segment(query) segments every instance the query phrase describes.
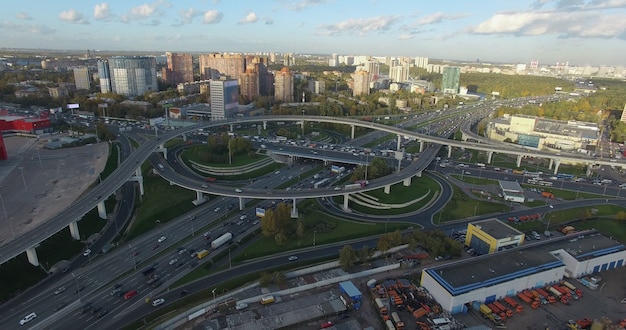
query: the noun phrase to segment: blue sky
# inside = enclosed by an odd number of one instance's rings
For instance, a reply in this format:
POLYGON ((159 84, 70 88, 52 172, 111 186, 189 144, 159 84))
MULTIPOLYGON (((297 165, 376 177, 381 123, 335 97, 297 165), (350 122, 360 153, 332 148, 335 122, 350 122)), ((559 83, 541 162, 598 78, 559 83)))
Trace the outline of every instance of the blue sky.
POLYGON ((169 0, 144 1, 124 0, 97 1, 83 0, 20 0, 5 4, 0 14, 0 48, 24 48, 210 52, 285 52, 325 54, 391 56, 425 56, 430 58, 492 62, 528 63, 534 58, 541 64, 569 61, 570 65, 626 65, 626 0, 490 0, 472 1, 444 0, 440 1, 378 0, 169 0))

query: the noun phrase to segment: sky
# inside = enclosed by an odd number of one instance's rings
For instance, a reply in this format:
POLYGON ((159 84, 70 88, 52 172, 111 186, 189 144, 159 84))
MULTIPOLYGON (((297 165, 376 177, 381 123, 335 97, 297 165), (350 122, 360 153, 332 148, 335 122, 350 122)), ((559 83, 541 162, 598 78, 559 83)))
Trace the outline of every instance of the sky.
POLYGON ((427 57, 435 59, 515 63, 528 63, 535 59, 543 66, 567 61, 571 65, 626 65, 626 0, 489 0, 471 1, 451 0, 429 1, 403 0, 169 0, 144 1, 126 0, 93 1, 87 0, 18 0, 4 5, 0 15, 0 48, 26 48, 125 51, 220 52, 268 52, 318 54, 427 57))

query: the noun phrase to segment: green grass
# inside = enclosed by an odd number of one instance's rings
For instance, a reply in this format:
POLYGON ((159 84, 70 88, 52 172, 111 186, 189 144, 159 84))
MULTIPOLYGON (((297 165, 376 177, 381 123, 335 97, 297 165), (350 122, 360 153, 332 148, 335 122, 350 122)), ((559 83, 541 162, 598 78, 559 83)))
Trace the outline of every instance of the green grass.
POLYGON ((582 207, 565 210, 549 212, 544 215, 544 219, 550 219, 551 226, 583 219, 598 218, 614 216, 616 214, 620 211, 626 211, 626 209, 618 206, 607 204, 600 204, 588 207, 582 207), (598 210, 594 215, 592 210, 598 210))
POLYGON ((595 229, 603 233, 608 236, 615 238, 623 243, 626 243, 626 222, 623 220, 612 219, 606 218, 600 218, 598 219, 576 222, 572 224, 577 230, 588 229, 595 229))
POLYGON ((452 174, 451 176, 460 181, 465 182, 469 184, 480 185, 498 185, 498 184, 497 180, 481 178, 478 178, 470 176, 463 176, 456 174, 452 174))
MULTIPOLYGON (((157 219, 161 224, 169 221, 182 214, 189 212, 195 207, 192 202, 195 197, 195 192, 175 185, 171 185, 165 180, 153 174, 147 173, 151 170, 142 170, 143 173, 145 194, 137 212, 136 216, 123 240, 125 241, 130 240, 158 226, 157 219)), ((142 168, 150 167, 145 165, 142 168)))
MULTIPOLYGON (((384 193, 384 188, 380 188, 372 191, 365 192, 364 194, 377 198, 379 202, 390 204, 401 204, 427 195, 425 198, 404 208, 390 209, 378 209, 372 208, 352 202, 349 205, 352 210, 365 214, 380 215, 393 215, 402 214, 418 210, 430 202, 435 193, 440 192, 440 186, 436 181, 426 176, 418 178, 413 178, 410 186, 404 186, 403 183, 392 184, 389 195, 384 193)), ((336 196, 332 199, 337 203, 342 204, 344 196, 336 196)))
POLYGON ((438 223, 454 220, 463 219, 475 216, 500 212, 504 212, 509 210, 509 206, 504 204, 490 202, 482 200, 475 200, 466 195, 460 188, 453 186, 453 197, 443 210, 434 215, 433 219, 438 223))
POLYGON ((395 137, 396 139, 396 135, 390 134, 388 134, 369 142, 363 145, 363 147, 369 148, 376 147, 380 144, 394 139, 395 137))
MULTIPOLYGON (((525 189, 532 187, 536 188, 553 193, 556 198, 561 198, 565 200, 575 200, 577 196, 579 199, 586 199, 601 198, 605 198, 605 196, 601 195, 583 192, 569 190, 559 189, 552 187, 546 187, 535 185, 524 184, 520 185, 525 189)), ((540 198, 544 201, 541 205, 545 204, 545 198, 540 198)))
POLYGON ((232 164, 224 163, 206 163, 204 156, 210 151, 206 145, 193 145, 185 149, 185 151, 180 154, 181 159, 190 167, 190 162, 195 162, 200 164, 212 166, 217 167, 238 167, 248 165, 263 159, 268 157, 254 153, 253 155, 246 154, 234 155, 232 158, 232 164))

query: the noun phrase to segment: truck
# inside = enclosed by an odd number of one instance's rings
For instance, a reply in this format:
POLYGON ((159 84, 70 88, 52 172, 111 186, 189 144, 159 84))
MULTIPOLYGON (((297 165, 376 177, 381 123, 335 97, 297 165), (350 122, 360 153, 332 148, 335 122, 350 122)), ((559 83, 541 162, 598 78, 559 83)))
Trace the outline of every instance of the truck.
POLYGON ((562 293, 554 287, 553 286, 549 286, 551 287, 548 287, 548 290, 558 298, 560 298, 562 295, 562 293))
POLYGON ((541 194, 541 196, 546 198, 549 199, 553 199, 555 198, 554 194, 553 194, 550 192, 546 191, 542 191, 541 194))
POLYGON ((593 290, 597 289, 598 285, 597 284, 592 282, 588 277, 584 277, 584 278, 579 279, 580 283, 584 285, 593 290))
POLYGON ((381 298, 376 298, 375 301, 376 306, 378 309, 381 315, 386 315, 387 313, 387 309, 385 305, 383 303, 381 298))
POLYGON ((357 189, 361 188, 361 185, 359 184, 347 184, 344 186, 344 190, 348 190, 357 189))
POLYGON ((560 227, 559 230, 562 234, 567 235, 572 233, 575 232, 575 228, 572 226, 562 226, 564 227, 560 227))
POLYGON ((391 316, 397 330, 403 330, 404 328, 404 324, 401 320, 397 312, 392 312, 391 316))
POLYGON ((227 232, 211 242, 211 247, 212 249, 216 249, 223 245, 232 239, 233 235, 231 234, 233 233, 227 232))
POLYGON ((484 304, 480 304, 479 310, 483 317, 490 320, 494 322, 496 322, 500 321, 500 317, 492 312, 492 311, 488 306, 484 304))
POLYGON ((202 250, 197 253, 197 257, 198 259, 202 259, 203 258, 209 254, 209 251, 205 249, 206 250, 202 250))
POLYGON ((216 182, 217 179, 214 177, 208 177, 204 180, 207 182, 216 182))

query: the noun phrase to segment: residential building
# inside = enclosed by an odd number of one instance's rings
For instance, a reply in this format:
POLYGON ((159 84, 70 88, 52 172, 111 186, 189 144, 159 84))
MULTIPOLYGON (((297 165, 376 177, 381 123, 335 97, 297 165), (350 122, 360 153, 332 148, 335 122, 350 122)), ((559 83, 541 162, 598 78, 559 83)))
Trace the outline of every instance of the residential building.
POLYGON ((249 100, 256 96, 260 94, 260 81, 258 72, 252 68, 248 68, 246 72, 241 75, 240 80, 241 92, 240 90, 241 95, 249 99, 249 100))
POLYGON ((402 62, 397 64, 390 67, 390 77, 392 81, 397 82, 404 82, 408 80, 409 76, 409 67, 408 63, 406 63, 402 62))
POLYGON ((358 71, 353 74, 353 96, 364 95, 369 95, 369 90, 370 92, 369 85, 370 82, 369 77, 369 73, 366 71, 358 71))
POLYGON ((181 83, 190 82, 194 80, 193 73, 193 63, 191 54, 180 54, 176 53, 166 52, 167 63, 166 67, 162 68, 162 76, 163 80, 172 84, 177 84, 181 83))
POLYGON ((319 94, 323 93, 325 90, 325 82, 322 80, 309 80, 308 83, 308 88, 312 93, 319 94))
POLYGON ((429 58, 427 57, 416 57, 414 63, 416 67, 426 69, 428 66, 429 62, 429 58))
POLYGON ((216 80, 221 78, 219 77, 226 77, 226 79, 231 79, 238 80, 243 72, 245 72, 245 58, 240 54, 228 54, 212 53, 214 54, 199 55, 199 64, 201 79, 205 80, 207 79, 216 80))
POLYGON ((76 89, 79 90, 89 90, 91 86, 90 84, 91 80, 89 71, 87 67, 78 67, 73 69, 75 84, 76 89))
POLYGON ((287 67, 285 67, 275 74, 275 99, 278 100, 289 103, 290 102, 294 102, 294 86, 293 75, 287 67))
POLYGON ((447 66, 443 68, 442 76, 443 74, 442 81, 442 92, 445 94, 458 94, 459 90, 460 74, 460 67, 455 67, 447 66))
POLYGON ((211 120, 221 120, 229 118, 238 108, 238 101, 239 97, 237 80, 232 79, 230 80, 211 80, 210 85, 211 120))
POLYGON ((99 76, 99 81, 101 93, 112 93, 112 84, 109 65, 107 60, 97 61, 98 74, 99 76))

